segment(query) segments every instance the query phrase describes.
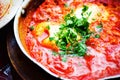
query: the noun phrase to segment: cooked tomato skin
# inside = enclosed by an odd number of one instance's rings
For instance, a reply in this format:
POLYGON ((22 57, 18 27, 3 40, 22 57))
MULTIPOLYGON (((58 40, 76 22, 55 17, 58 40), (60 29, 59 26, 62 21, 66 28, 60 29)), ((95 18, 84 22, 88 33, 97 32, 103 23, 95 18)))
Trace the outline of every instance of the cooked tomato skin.
MULTIPOLYGON (((34 12, 29 12, 29 14, 25 19, 23 22, 25 27, 27 27, 27 31, 26 42, 30 55, 46 67, 52 72, 60 76, 71 79, 72 80, 94 80, 108 76, 117 75, 115 74, 120 74, 120 50, 120 9, 118 8, 113 8, 116 6, 111 4, 110 2, 105 2, 105 0, 99 0, 107 6, 106 7, 107 11, 111 14, 108 18, 108 20, 98 21, 94 22, 90 24, 90 30, 95 31, 95 26, 100 24, 101 22, 103 26, 103 30, 100 33, 100 38, 98 38, 90 37, 86 42, 87 46, 91 47, 92 50, 93 48, 93 55, 89 50, 87 54, 82 58, 77 57, 73 58, 74 57, 70 57, 66 58, 69 60, 66 62, 62 62, 62 57, 57 55, 57 56, 52 55, 52 53, 48 51, 45 50, 47 49, 51 49, 54 51, 58 52, 59 50, 57 46, 49 41, 47 41, 49 36, 49 34, 48 30, 44 30, 44 32, 43 36, 46 35, 48 35, 40 42, 38 39, 38 34, 37 36, 35 30, 31 31, 29 30, 29 26, 33 25, 35 27, 40 23, 46 21, 51 21, 60 23, 67 12, 68 13, 70 10, 70 8, 67 8, 64 6, 67 0, 59 0, 61 1, 55 0, 47 0, 41 5, 40 5, 38 9, 34 12), (92 68, 94 67, 98 67, 98 70, 96 71, 92 68), (102 63, 105 67, 106 66, 104 69, 103 65, 101 68, 102 63), (56 6, 59 9, 57 10, 56 11, 56 6), (81 73, 77 74, 77 72, 80 72, 81 70, 81 73), (101 60, 101 62, 97 61, 100 60, 101 60), (99 64, 100 63, 101 63, 101 65, 99 64)), ((83 5, 83 2, 80 2, 76 0, 76 2, 71 3, 72 8, 76 8, 81 5, 79 4, 83 5)), ((101 4, 98 1, 94 0, 91 2, 91 0, 84 0, 85 4, 88 1, 92 3, 99 5, 101 4)), ((119 5, 120 4, 114 3, 115 4, 119 5)))

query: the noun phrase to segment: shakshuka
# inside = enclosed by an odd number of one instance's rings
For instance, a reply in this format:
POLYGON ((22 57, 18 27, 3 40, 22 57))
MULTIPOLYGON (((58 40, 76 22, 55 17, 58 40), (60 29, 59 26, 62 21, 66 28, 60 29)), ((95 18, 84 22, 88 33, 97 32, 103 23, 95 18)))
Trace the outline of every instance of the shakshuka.
POLYGON ((63 78, 70 80, 94 80, 107 77, 116 75, 120 75, 120 1, 118 0, 65 0, 46 0, 36 9, 30 10, 25 17, 20 18, 19 31, 20 38, 26 50, 29 54, 31 57, 44 66, 51 72, 63 78))

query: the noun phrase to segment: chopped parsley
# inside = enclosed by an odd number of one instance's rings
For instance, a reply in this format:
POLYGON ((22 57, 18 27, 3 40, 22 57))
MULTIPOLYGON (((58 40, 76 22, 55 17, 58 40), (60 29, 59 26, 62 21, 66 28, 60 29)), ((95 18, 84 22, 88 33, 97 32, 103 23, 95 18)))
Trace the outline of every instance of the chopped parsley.
POLYGON ((96 33, 95 38, 100 38, 100 36, 101 35, 97 34, 96 33))
POLYGON ((50 26, 49 25, 45 27, 48 28, 46 29, 50 30, 50 26))
POLYGON ((30 26, 29 28, 31 31, 34 30, 34 26, 30 26))
POLYGON ((54 40, 54 37, 49 37, 49 39, 50 41, 54 40))
POLYGON ((67 4, 64 4, 65 7, 69 7, 69 4, 65 3, 67 4))
MULTIPOLYGON (((91 33, 88 27, 89 27, 89 23, 87 19, 86 17, 85 19, 84 15, 82 18, 78 19, 73 13, 73 11, 72 11, 64 17, 64 23, 60 25, 60 31, 55 34, 55 36, 58 38, 54 41, 56 41, 56 45, 58 46, 60 50, 59 54, 61 55, 65 55, 67 54, 79 56, 84 56, 87 50, 86 41, 89 37, 90 37, 91 33)), ((84 12, 88 9, 88 7, 84 5, 82 10, 84 14, 84 12)), ((51 37, 50 40, 53 40, 51 37)))
POLYGON ((52 55, 57 56, 58 54, 56 52, 52 52, 52 55))
POLYGON ((66 56, 63 56, 62 59, 63 62, 66 62, 67 60, 66 56))
POLYGON ((102 25, 98 25, 98 26, 95 27, 97 28, 102 28, 102 25))
POLYGON ((89 7, 85 5, 83 5, 83 7, 82 12, 86 12, 87 11, 89 7))
POLYGON ((96 26, 98 32, 101 32, 103 30, 103 26, 101 22, 100 24, 96 26))

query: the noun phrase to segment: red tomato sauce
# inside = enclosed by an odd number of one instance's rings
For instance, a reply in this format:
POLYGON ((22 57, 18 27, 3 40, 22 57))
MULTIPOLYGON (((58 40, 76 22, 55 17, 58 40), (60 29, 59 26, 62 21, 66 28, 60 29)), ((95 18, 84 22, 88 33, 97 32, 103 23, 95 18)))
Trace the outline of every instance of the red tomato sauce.
MULTIPOLYGON (((27 27, 27 31, 26 38, 25 37, 27 47, 31 56, 47 68, 52 72, 62 77, 72 80, 95 80, 101 78, 103 78, 120 74, 120 6, 120 2, 113 2, 109 0, 107 1, 101 0, 95 1, 97 0, 83 0, 83 2, 78 1, 80 0, 75 0, 73 3, 73 0, 47 0, 39 6, 35 12, 30 12, 23 22, 24 26, 27 27), (36 26, 39 23, 46 21, 52 21, 60 23, 63 19, 64 15, 68 13, 69 12, 71 7, 74 8, 75 8, 88 2, 99 5, 104 5, 106 10, 108 11, 110 15, 108 16, 107 20, 101 20, 103 26, 103 30, 100 33, 100 38, 95 38, 91 37, 86 41, 87 49, 87 55, 86 55, 83 57, 66 56, 67 60, 68 61, 64 62, 62 61, 62 57, 58 55, 55 56, 50 50, 49 52, 51 45, 50 47, 48 42, 46 45, 47 46, 43 46, 39 43, 38 38, 35 37, 34 31, 30 31, 29 28, 32 25, 36 26), (72 6, 68 7, 65 7, 65 4, 68 3, 72 6)), ((94 22, 89 25, 90 29, 96 30, 94 26, 100 22, 95 21, 97 22, 94 22)), ((47 37, 50 35, 48 34, 50 33, 46 32, 41 36, 47 37)), ((41 37, 41 39, 45 39, 43 38, 41 37)))

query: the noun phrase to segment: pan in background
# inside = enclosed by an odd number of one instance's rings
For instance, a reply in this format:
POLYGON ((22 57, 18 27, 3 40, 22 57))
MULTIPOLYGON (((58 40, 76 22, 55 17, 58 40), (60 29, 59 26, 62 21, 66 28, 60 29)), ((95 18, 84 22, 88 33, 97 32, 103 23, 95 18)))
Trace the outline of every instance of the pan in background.
POLYGON ((16 13, 21 4, 22 4, 23 0, 0 0, 0 28, 4 27, 4 26, 12 20, 16 13))

